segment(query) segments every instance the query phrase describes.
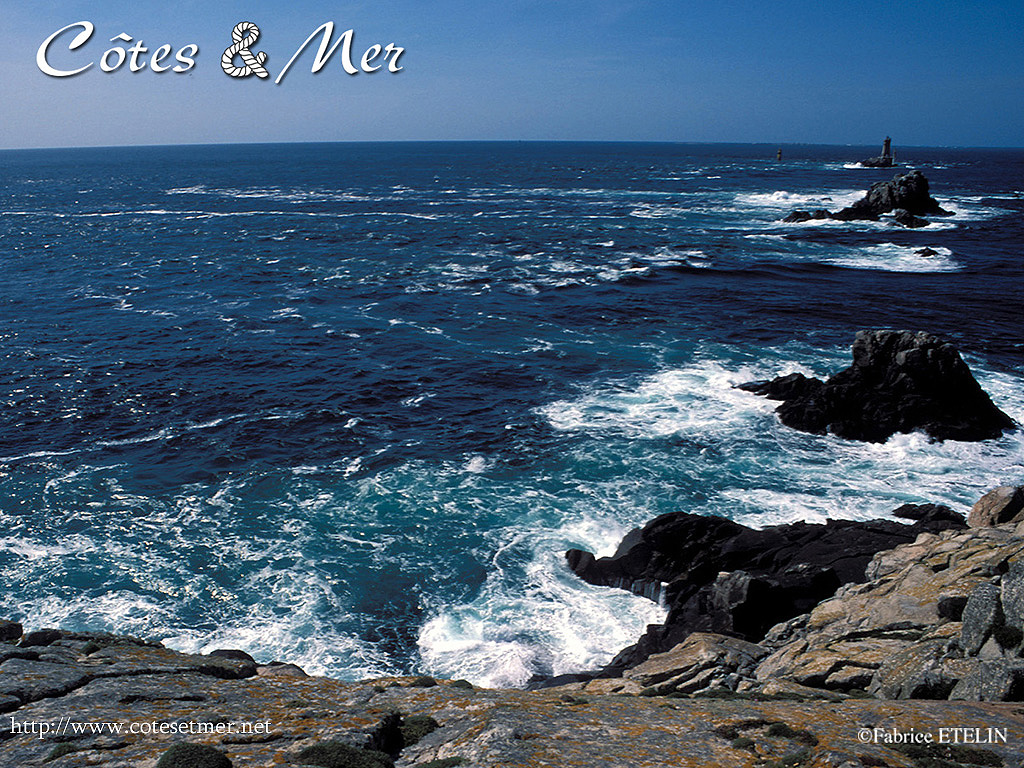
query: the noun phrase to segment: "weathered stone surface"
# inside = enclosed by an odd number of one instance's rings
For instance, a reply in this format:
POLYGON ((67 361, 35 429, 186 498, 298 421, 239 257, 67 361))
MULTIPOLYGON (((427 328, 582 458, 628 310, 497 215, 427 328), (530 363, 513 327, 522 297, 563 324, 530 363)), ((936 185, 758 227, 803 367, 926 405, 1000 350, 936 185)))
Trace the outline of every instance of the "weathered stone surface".
POLYGON ((729 676, 734 674, 744 677, 751 677, 757 661, 767 654, 767 650, 761 646, 738 639, 710 633, 696 632, 668 652, 655 654, 639 665, 626 671, 623 676, 659 693, 679 692, 690 693, 710 687, 717 681, 721 687, 729 687, 725 682, 729 676))
POLYGON ((988 701, 1024 701, 1024 660, 1016 660, 996 660, 986 663, 976 663, 972 674, 965 674, 951 692, 949 698, 953 700, 988 701))
POLYGON ((80 665, 69 665, 23 659, 11 659, 0 665, 0 694, 17 697, 21 702, 29 702, 51 697, 64 695, 92 679, 91 671, 80 665))
POLYGON ((1012 560, 1008 564, 1007 571, 1001 580, 1000 591, 1000 602, 1006 625, 1019 629, 1024 629, 1024 558, 1012 560))
POLYGON ((946 668, 943 663, 949 643, 940 639, 910 645, 883 661, 866 688, 871 694, 890 699, 947 699, 959 679, 954 670, 946 668))
POLYGON ((1003 624, 999 587, 989 583, 981 583, 971 592, 964 609, 962 619, 962 626, 959 643, 962 649, 969 655, 976 655, 995 630, 1003 624))
POLYGON ((972 508, 967 518, 969 527, 989 527, 1006 523, 1017 523, 1024 520, 1024 487, 1001 486, 985 494, 972 508))
POLYGON ((857 332, 853 346, 853 365, 823 382, 791 374, 772 381, 743 384, 739 388, 784 400, 776 410, 784 424, 803 431, 871 442, 883 442, 894 434, 922 431, 934 439, 974 441, 996 438, 1015 426, 1013 420, 996 407, 974 378, 955 347, 930 334, 922 332, 880 330, 857 332))
MULTIPOLYGON (((1000 588, 990 582, 1006 565, 1022 557, 1024 541, 1011 527, 975 529, 922 534, 915 541, 878 554, 866 568, 867 584, 849 584, 805 615, 773 628, 760 643, 773 651, 757 665, 757 680, 790 679, 804 685, 841 690, 865 689, 877 696, 896 698, 947 697, 954 691, 1001 691, 1000 695, 1017 695, 1013 680, 990 671, 979 677, 989 661, 977 656, 1000 622, 1000 588), (939 599, 964 602, 963 624, 938 611, 939 599)), ((991 660, 1003 664, 1008 652, 992 640, 991 660)))
MULTIPOLYGON (((595 680, 584 688, 532 691, 467 688, 444 681, 430 688, 415 686, 410 678, 393 678, 357 683, 312 677, 269 677, 227 678, 200 673, 205 664, 186 654, 153 655, 156 648, 108 638, 102 661, 84 652, 72 662, 58 663, 18 659, 9 663, 33 667, 37 683, 53 676, 56 667, 118 668, 123 674, 95 678, 62 694, 20 705, 0 722, 0 766, 84 768, 154 768, 173 744, 184 741, 204 745, 226 756, 235 768, 271 768, 295 764, 308 748, 328 741, 382 750, 393 756, 398 768, 413 768, 438 760, 463 758, 470 768, 532 768, 563 765, 638 768, 730 766, 750 768, 781 760, 804 744, 770 728, 784 722, 792 733, 808 732, 818 743, 808 747, 806 766, 842 765, 852 755, 869 756, 863 764, 903 765, 902 755, 883 744, 859 744, 855 726, 898 723, 900 728, 934 732, 939 728, 977 724, 1018 731, 1024 723, 1015 707, 991 703, 855 700, 834 692, 807 689, 789 681, 771 681, 751 689, 751 699, 674 699, 629 695, 640 685, 634 680, 595 680), (29 723, 115 723, 126 728, 121 734, 34 733, 12 730, 11 719, 20 726, 29 723), (398 713, 433 718, 440 727, 405 748, 393 741, 402 721, 398 713), (210 728, 204 735, 129 731, 128 724, 210 728), (212 728, 258 721, 269 726, 260 734, 216 733, 212 728), (44 762, 59 743, 70 743, 74 750, 56 760, 44 762), (800 701, 759 700, 755 697, 791 697, 800 701)), ((742 661, 757 653, 741 640, 707 637, 692 640, 694 653, 742 661)), ((1024 745, 1014 739, 991 748, 1008 765, 1023 764, 1024 745)), ((0 681, 8 675, 8 668, 0 668, 0 681)), ((998 678, 987 689, 994 691, 1000 684, 998 678)))
POLYGON ((308 677, 307 673, 298 665, 286 663, 273 663, 266 665, 257 666, 257 672, 260 676, 279 677, 308 677))

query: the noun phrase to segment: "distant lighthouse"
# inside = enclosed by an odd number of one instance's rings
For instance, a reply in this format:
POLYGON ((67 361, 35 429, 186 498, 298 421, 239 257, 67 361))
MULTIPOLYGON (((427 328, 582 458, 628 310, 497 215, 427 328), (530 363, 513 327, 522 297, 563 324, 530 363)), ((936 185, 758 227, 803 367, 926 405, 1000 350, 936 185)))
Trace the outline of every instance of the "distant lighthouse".
POLYGON ((893 167, 894 162, 891 150, 891 138, 887 136, 884 140, 882 152, 880 156, 867 159, 860 162, 861 166, 869 168, 886 168, 893 167))

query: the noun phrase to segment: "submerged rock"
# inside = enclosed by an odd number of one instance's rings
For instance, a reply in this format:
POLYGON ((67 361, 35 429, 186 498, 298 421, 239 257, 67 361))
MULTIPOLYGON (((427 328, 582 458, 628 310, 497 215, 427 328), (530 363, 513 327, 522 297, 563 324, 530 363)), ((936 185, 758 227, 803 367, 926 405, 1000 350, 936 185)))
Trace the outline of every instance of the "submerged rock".
POLYGON ((817 434, 830 433, 840 437, 870 442, 883 442, 894 434, 922 430, 935 440, 977 441, 996 438, 1016 426, 1012 419, 996 407, 974 378, 955 347, 928 333, 904 331, 858 331, 853 346, 853 365, 824 382, 794 374, 767 381, 751 382, 739 385, 741 389, 784 401, 777 411, 783 423, 796 429, 817 434))
POLYGON ((831 218, 831 213, 825 209, 817 209, 812 212, 801 210, 795 210, 784 218, 783 221, 789 223, 798 223, 813 220, 822 220, 831 218))

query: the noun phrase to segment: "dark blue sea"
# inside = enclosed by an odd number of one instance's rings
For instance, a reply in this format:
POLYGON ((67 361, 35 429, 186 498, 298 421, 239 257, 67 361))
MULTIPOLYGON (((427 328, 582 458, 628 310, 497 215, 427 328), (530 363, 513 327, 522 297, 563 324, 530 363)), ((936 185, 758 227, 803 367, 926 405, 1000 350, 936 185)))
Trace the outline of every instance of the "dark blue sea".
POLYGON ((964 512, 984 489, 1024 478, 1024 440, 1018 432, 988 443, 933 443, 914 433, 876 446, 799 433, 779 425, 771 402, 732 388, 735 383, 796 371, 825 375, 846 366, 855 330, 886 327, 933 331, 955 342, 998 407, 1024 422, 1024 150, 896 149, 901 169, 921 168, 950 217, 911 231, 890 221, 779 223, 794 208, 841 207, 893 172, 855 167, 878 147, 787 146, 779 163, 775 146, 654 144, 414 143, 208 146, 0 152, 0 584, 5 616, 31 626, 130 632, 188 650, 233 647, 342 678, 421 672, 499 685, 601 665, 663 613, 647 598, 582 583, 564 567, 563 550, 576 546, 609 554, 628 529, 673 509, 723 515, 751 525, 884 516, 904 502, 943 502, 964 512))

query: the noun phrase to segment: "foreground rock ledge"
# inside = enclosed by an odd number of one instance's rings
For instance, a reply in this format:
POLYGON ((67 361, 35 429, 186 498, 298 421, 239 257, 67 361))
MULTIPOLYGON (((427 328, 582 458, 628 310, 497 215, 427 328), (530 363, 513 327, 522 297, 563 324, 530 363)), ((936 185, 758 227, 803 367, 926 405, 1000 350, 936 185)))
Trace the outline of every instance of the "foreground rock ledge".
POLYGON ((793 428, 817 434, 831 433, 839 437, 870 442, 883 442, 894 434, 921 430, 936 440, 978 441, 997 438, 1017 425, 1010 417, 997 408, 975 379, 954 346, 929 333, 891 330, 862 330, 857 333, 853 345, 853 365, 825 381, 795 373, 772 380, 743 383, 738 388, 784 402, 776 409, 783 423, 793 428))
MULTIPOLYGON (((939 733, 942 728, 979 728, 978 735, 1009 733, 1007 741, 971 747, 990 765, 1024 765, 1023 722, 1018 708, 988 703, 832 701, 797 696, 742 700, 667 698, 629 695, 621 689, 635 681, 595 681, 585 693, 580 685, 537 691, 475 689, 464 684, 421 678, 390 678, 353 684, 319 677, 254 674, 260 670, 243 658, 185 655, 130 638, 53 632, 20 642, 18 625, 0 625, 6 639, 0 677, 5 713, 0 720, 0 766, 153 768, 182 737, 133 734, 39 735, 13 732, 11 723, 108 722, 127 724, 270 722, 268 731, 257 735, 195 735, 184 741, 208 745, 208 750, 175 750, 176 754, 208 755, 213 749, 235 768, 322 765, 466 766, 470 768, 536 768, 540 766, 600 766, 606 768, 703 768, 710 766, 745 768, 770 765, 860 766, 914 766, 920 763, 889 743, 860 743, 858 728, 939 733), (322 758, 344 747, 367 762, 332 763, 322 758)), ((742 646, 733 655, 746 659, 742 646)))

